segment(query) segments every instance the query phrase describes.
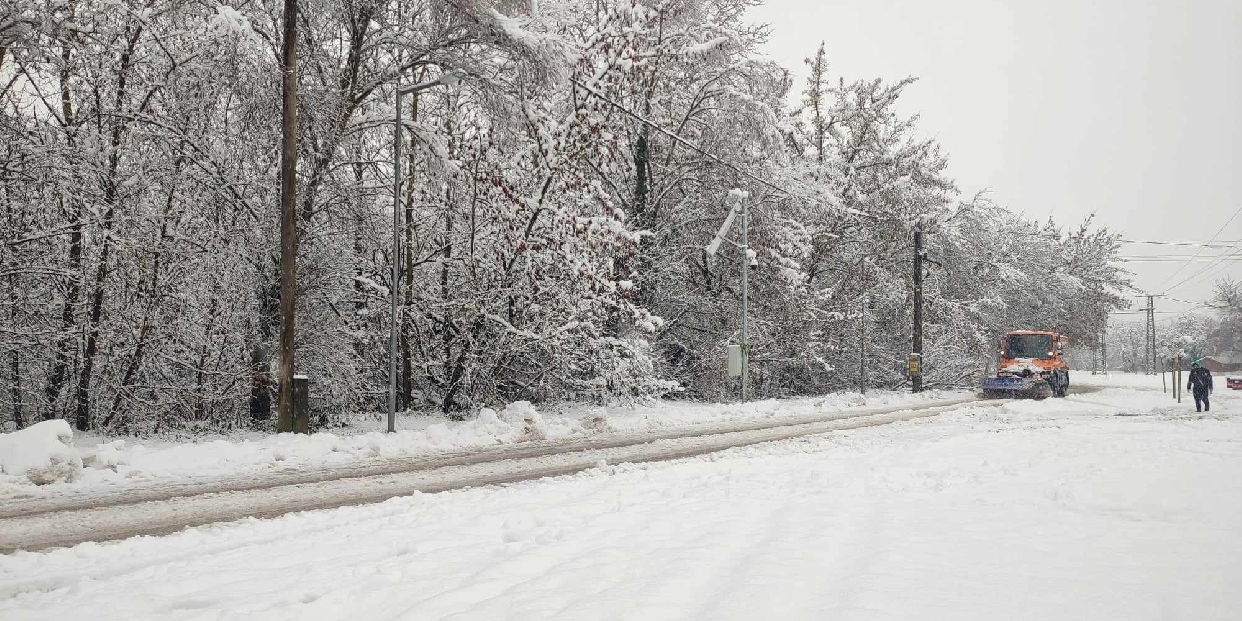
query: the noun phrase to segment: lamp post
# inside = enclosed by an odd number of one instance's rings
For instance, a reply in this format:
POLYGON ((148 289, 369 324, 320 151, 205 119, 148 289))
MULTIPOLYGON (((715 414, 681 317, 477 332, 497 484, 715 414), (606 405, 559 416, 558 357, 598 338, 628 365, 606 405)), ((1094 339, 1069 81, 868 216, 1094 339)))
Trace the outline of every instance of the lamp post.
POLYGON ((729 193, 728 198, 730 209, 728 216, 713 240, 705 249, 707 254, 714 257, 732 227, 735 217, 740 216, 739 230, 740 236, 740 244, 735 244, 742 252, 741 278, 740 343, 737 375, 741 376, 741 399, 744 403, 747 398, 748 368, 748 290, 749 268, 753 260, 748 242, 749 194, 736 188, 729 193))
POLYGON ((393 156, 393 208, 392 273, 390 292, 391 304, 390 338, 389 343, 390 367, 387 432, 395 432, 396 393, 397 387, 397 354, 398 294, 400 278, 400 238, 401 208, 400 191, 401 185, 402 105, 403 96, 418 93, 436 86, 451 86, 467 76, 466 72, 460 69, 453 69, 442 74, 434 80, 410 86, 397 86, 395 98, 395 120, 393 156))

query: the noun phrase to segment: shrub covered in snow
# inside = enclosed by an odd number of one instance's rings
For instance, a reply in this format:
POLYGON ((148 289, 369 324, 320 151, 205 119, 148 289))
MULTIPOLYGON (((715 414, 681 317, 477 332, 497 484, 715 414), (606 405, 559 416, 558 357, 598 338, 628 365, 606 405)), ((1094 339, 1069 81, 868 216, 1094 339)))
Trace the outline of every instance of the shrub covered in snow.
POLYGON ((72 441, 72 430, 66 421, 57 419, 41 422, 19 431, 0 435, 0 473, 26 479, 32 483, 40 485, 57 482, 72 482, 80 476, 83 467, 82 460, 72 441))

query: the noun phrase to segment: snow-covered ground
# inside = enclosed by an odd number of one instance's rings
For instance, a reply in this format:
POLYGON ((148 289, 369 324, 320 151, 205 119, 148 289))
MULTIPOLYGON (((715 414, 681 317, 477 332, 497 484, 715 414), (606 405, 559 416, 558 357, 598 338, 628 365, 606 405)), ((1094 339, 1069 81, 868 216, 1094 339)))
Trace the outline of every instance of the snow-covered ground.
MULTIPOLYGON (((556 441, 614 432, 630 432, 840 412, 852 409, 913 404, 959 397, 965 394, 935 391, 918 395, 897 392, 845 393, 821 397, 728 404, 710 404, 672 401, 632 407, 566 407, 542 412, 524 402, 513 403, 499 412, 485 409, 469 421, 447 422, 438 417, 402 416, 397 434, 383 433, 380 421, 368 420, 335 432, 317 433, 309 436, 245 434, 186 442, 104 438, 94 435, 77 436, 72 443, 81 458, 78 469, 58 478, 45 476, 43 467, 28 475, 26 467, 33 458, 26 449, 18 456, 16 447, 30 444, 25 441, 4 442, 11 434, 0 434, 0 502, 53 498, 68 494, 119 492, 158 485, 203 483, 228 478, 259 478, 274 474, 304 472, 311 469, 330 469, 414 456, 441 454, 492 446, 537 441, 556 441), (5 460, 6 446, 14 447, 12 459, 5 460), (7 460, 16 465, 4 468, 7 460)), ((64 453, 65 446, 55 442, 55 433, 69 429, 63 423, 37 436, 50 458, 64 453)))
POLYGON ((1242 499, 1234 483, 1242 473, 1242 394, 1218 389, 1212 413, 1205 416, 1159 392, 1159 378, 1079 378, 1075 382, 1115 385, 1062 400, 1008 402, 999 407, 966 406, 934 418, 753 446, 680 461, 639 465, 606 465, 575 475, 509 485, 406 497, 377 504, 193 529, 175 535, 0 557, 0 618, 541 619, 1235 619, 1242 608, 1242 499))

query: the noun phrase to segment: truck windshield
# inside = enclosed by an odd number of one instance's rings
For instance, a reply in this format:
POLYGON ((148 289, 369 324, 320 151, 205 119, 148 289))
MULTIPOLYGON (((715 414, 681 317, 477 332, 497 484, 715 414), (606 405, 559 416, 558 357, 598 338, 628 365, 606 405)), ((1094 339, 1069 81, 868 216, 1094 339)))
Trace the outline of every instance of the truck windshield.
POLYGON ((1050 335, 1010 335, 1008 339, 1006 350, 1007 358, 1024 358, 1045 359, 1052 358, 1050 354, 1053 350, 1052 339, 1050 335))

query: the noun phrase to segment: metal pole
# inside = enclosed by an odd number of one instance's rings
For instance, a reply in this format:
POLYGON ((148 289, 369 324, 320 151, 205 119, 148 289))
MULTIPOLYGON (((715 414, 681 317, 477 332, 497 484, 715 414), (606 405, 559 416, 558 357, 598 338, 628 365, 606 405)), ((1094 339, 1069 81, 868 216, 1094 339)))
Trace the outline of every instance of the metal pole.
POLYGON ((748 197, 744 197, 742 201, 742 208, 740 228, 743 258, 742 265, 741 330, 742 352, 741 368, 742 372, 741 383, 741 398, 744 403, 747 399, 748 365, 748 351, 749 347, 747 318, 748 312, 748 275, 750 260, 750 251, 748 243, 748 197))
POLYGON ((403 95, 412 95, 436 86, 455 84, 467 75, 463 70, 456 69, 442 74, 437 79, 407 87, 397 86, 395 97, 395 119, 393 155, 393 228, 392 253, 392 278, 390 294, 391 312, 389 347, 390 365, 388 416, 388 432, 395 432, 396 393, 397 387, 397 327, 399 323, 397 298, 400 280, 400 245, 401 207, 400 192, 402 180, 401 170, 402 100, 403 95))
POLYGON ((402 92, 398 88, 395 99, 395 122, 393 155, 393 228, 392 251, 392 268, 390 293, 391 313, 389 347, 390 365, 387 431, 390 433, 395 432, 396 395, 397 385, 397 342, 398 306, 397 297, 399 288, 400 226, 400 190, 402 177, 400 169, 401 149, 402 117, 401 106, 402 92))
POLYGON ((1181 404, 1182 395, 1181 382, 1182 356, 1180 350, 1176 357, 1175 367, 1173 373, 1174 393, 1177 403, 1181 404))
POLYGON ((1107 320, 1106 322, 1101 336, 1100 345, 1101 369, 1103 375, 1108 375, 1107 352, 1107 320))
POLYGON ((911 373, 912 392, 922 392, 922 323, 923 287, 923 268, 922 264, 923 256, 923 233, 919 231, 914 231, 914 300, 913 319, 914 323, 913 332, 913 352, 918 358, 918 373, 911 373))

